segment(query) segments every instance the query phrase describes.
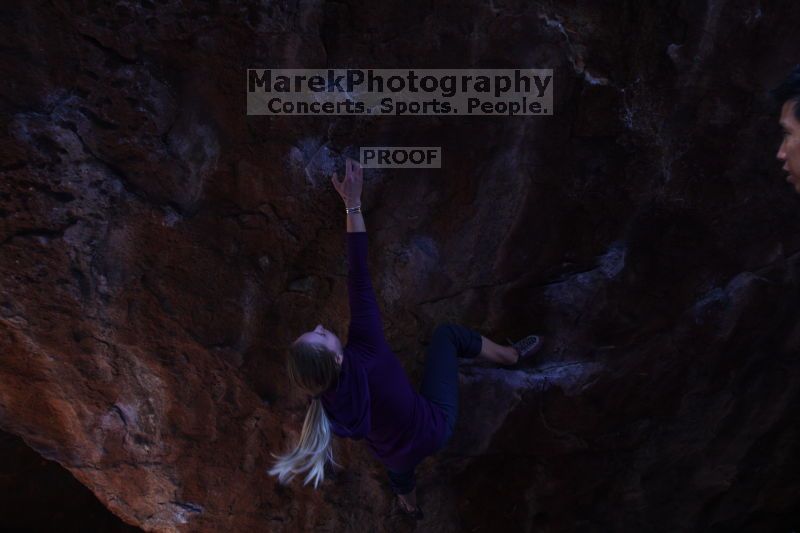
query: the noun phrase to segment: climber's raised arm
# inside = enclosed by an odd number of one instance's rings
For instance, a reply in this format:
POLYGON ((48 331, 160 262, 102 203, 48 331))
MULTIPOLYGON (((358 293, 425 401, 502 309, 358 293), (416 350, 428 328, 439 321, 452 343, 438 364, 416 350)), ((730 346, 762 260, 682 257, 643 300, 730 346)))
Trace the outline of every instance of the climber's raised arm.
POLYGON ((385 342, 382 319, 372 285, 368 265, 368 242, 364 220, 360 210, 353 209, 361 206, 361 195, 363 180, 363 170, 357 162, 346 159, 346 176, 340 181, 334 172, 332 179, 334 186, 344 201, 346 209, 346 241, 348 264, 348 288, 350 312, 351 317, 348 335, 348 344, 362 344, 376 347, 385 342))
MULTIPOLYGON (((363 170, 357 162, 347 158, 346 161, 346 174, 344 179, 339 181, 335 172, 332 177, 332 181, 335 188, 342 198, 347 209, 360 207, 362 187, 363 185, 363 170)), ((363 216, 360 211, 355 211, 347 214, 346 223, 346 229, 348 233, 355 232, 366 232, 363 216)))

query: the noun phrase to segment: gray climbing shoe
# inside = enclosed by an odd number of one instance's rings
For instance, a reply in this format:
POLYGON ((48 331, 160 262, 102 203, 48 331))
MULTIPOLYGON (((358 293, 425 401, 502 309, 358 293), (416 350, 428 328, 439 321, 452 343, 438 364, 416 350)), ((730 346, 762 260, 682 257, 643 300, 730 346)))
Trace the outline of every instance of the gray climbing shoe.
POLYGON ((509 339, 507 339, 511 346, 513 348, 518 352, 519 356, 517 361, 512 366, 529 359, 541 349, 543 344, 543 338, 539 335, 529 335, 516 342, 513 342, 509 339))

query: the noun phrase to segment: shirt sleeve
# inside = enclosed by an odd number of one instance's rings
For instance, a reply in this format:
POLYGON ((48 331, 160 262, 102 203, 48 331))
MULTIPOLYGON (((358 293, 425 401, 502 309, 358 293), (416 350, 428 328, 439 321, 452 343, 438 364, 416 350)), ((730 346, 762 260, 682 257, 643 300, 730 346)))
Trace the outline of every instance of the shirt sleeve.
POLYGON ((381 316, 371 281, 368 265, 368 258, 367 249, 368 241, 366 232, 346 232, 348 263, 348 287, 350 314, 350 322, 348 334, 348 344, 359 344, 369 348, 377 348, 386 343, 381 316))

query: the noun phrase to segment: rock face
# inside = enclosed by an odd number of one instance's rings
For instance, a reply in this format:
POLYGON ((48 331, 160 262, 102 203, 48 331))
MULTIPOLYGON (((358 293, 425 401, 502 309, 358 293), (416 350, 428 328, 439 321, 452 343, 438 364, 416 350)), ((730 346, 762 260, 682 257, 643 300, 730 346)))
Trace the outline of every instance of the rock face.
POLYGON ((141 532, 140 528, 125 524, 98 501, 91 491, 81 484, 66 470, 57 463, 45 460, 18 437, 4 432, 0 432, 0 448, 3 458, 0 468, 0 489, 4 497, 0 501, 0 523, 3 531, 100 531, 110 533, 128 533, 141 532))
POLYGON ((776 112, 765 92, 800 59, 800 5, 790 1, 622 2, 600 8, 581 2, 433 3, 143 2, 3 6, 0 93, 0 427, 70 472, 122 521, 149 531, 402 531, 382 468, 360 442, 335 442, 335 457, 348 469, 330 474, 322 488, 280 487, 264 470, 299 434, 308 398, 289 387, 284 370, 285 347, 318 321, 343 334, 347 324, 343 211, 326 173, 335 160, 363 145, 442 146, 444 165, 439 171, 366 171, 364 203, 371 244, 371 267, 390 341, 415 384, 419 382, 425 346, 437 322, 462 322, 499 341, 537 331, 548 334, 548 348, 537 361, 515 369, 465 362, 461 374, 461 413, 450 446, 418 468, 419 498, 427 517, 419 526, 429 531, 785 531, 800 527, 800 419, 800 199, 785 182, 774 156, 780 139, 776 112), (263 117, 244 114, 245 68, 327 67, 555 68, 555 114, 551 117, 263 117))

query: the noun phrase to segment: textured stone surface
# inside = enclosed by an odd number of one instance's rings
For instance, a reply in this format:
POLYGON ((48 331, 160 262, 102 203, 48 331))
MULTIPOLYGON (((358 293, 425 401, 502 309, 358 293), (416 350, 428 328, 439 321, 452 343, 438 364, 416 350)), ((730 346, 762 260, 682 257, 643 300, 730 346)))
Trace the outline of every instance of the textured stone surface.
POLYGON ((427 340, 437 322, 460 321, 500 340, 537 330, 549 335, 548 348, 537 362, 516 370, 467 363, 462 367, 462 407, 456 435, 447 450, 419 467, 419 496, 427 517, 418 527, 437 531, 678 531, 780 530, 799 527, 798 445, 800 317, 800 200, 783 181, 774 157, 779 139, 775 113, 764 92, 800 58, 800 7, 792 1, 712 0, 705 2, 620 2, 599 7, 582 2, 388 3, 82 2, 2 6, 0 101, 0 427, 66 469, 123 521, 149 531, 328 531, 403 530, 381 469, 361 443, 336 441, 336 460, 349 468, 331 474, 323 489, 278 486, 264 471, 272 457, 298 436, 308 399, 289 388, 282 369, 286 343, 319 321, 344 335, 346 325, 344 215, 326 174, 340 157, 364 145, 442 145, 445 167, 428 171, 367 171, 364 202, 371 239, 371 266, 391 344, 417 384, 427 340), (244 116, 244 69, 329 66, 555 68, 555 117, 336 118, 244 116))
POLYGON ((96 497, 67 471, 55 462, 44 459, 24 443, 20 437, 0 431, 0 449, 3 459, 0 463, 0 491, 3 495, 0 505, 0 525, 3 531, 51 531, 55 529, 62 531, 99 531, 111 533, 122 533, 141 532, 140 528, 125 524, 98 501, 96 497))

